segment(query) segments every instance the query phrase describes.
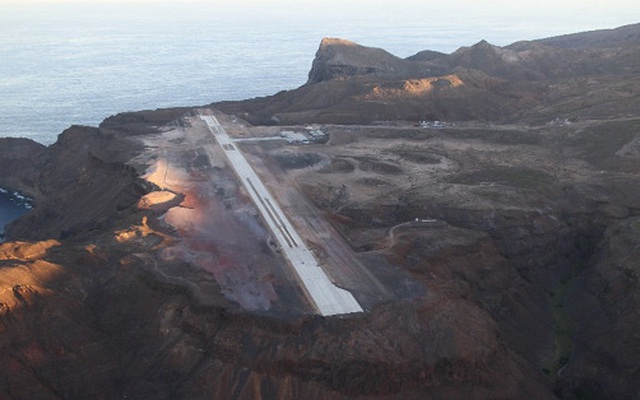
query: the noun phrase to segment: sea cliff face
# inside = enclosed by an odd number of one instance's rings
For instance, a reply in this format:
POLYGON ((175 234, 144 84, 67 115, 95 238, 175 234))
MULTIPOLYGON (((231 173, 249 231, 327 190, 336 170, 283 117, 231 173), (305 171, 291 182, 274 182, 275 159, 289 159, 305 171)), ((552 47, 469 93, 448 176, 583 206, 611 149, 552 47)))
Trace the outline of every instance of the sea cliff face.
POLYGON ((381 50, 333 39, 323 40, 306 85, 271 97, 196 109, 183 108, 118 114, 96 127, 71 126, 49 148, 22 139, 0 139, 0 187, 10 187, 34 198, 35 208, 7 227, 9 242, 0 245, 0 355, 2 398, 136 398, 143 399, 214 398, 543 399, 632 398, 640 389, 634 363, 640 353, 635 311, 638 307, 636 255, 639 237, 640 171, 638 98, 632 95, 638 71, 631 61, 640 47, 633 41, 617 47, 589 47, 587 36, 579 36, 580 45, 565 49, 573 40, 521 43, 501 48, 483 42, 448 55, 425 53, 403 61, 381 50), (215 115, 278 196, 300 227, 310 222, 321 234, 308 244, 330 267, 330 256, 339 256, 351 268, 331 271, 335 280, 355 294, 366 312, 327 318, 316 315, 232 172, 199 115, 215 115), (285 144, 282 130, 311 138, 305 142, 285 144), (273 123, 313 123, 326 125, 277 126, 273 123))
POLYGON ((27 212, 32 206, 28 198, 16 192, 8 190, 9 189, 0 188, 0 241, 4 241, 4 226, 16 219, 21 215, 27 212))

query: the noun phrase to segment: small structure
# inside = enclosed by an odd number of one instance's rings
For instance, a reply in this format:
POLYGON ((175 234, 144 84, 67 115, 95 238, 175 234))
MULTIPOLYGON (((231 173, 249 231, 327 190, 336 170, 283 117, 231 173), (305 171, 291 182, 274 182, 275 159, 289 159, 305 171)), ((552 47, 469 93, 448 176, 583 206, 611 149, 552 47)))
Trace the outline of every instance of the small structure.
POLYGON ((420 121, 419 123, 422 128, 433 128, 438 129, 443 128, 447 126, 446 123, 436 120, 434 121, 420 121))
POLYGON ((280 133, 280 137, 284 138, 289 143, 308 143, 309 141, 308 137, 302 133, 291 131, 281 131, 280 133))

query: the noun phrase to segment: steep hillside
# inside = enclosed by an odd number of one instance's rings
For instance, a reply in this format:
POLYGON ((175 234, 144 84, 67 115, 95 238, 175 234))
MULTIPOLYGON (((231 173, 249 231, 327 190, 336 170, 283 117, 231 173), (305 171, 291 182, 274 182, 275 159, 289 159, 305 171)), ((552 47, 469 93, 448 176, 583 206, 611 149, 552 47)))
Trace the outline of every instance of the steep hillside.
POLYGON ((436 73, 428 67, 407 61, 397 57, 382 49, 365 47, 344 39, 332 38, 323 38, 313 62, 309 77, 308 84, 316 83, 328 80, 358 76, 364 76, 373 78, 386 79, 399 78, 409 76, 419 77, 432 75, 436 73))

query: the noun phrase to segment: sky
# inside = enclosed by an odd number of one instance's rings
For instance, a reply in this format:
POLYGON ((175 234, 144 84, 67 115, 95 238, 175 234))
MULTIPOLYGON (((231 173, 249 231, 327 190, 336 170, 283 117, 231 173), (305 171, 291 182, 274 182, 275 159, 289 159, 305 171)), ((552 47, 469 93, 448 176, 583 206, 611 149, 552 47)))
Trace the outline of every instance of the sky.
MULTIPOLYGON (((594 0, 449 0, 445 1, 389 0, 0 0, 0 5, 48 4, 64 3, 101 4, 106 5, 113 4, 178 5, 182 3, 199 3, 206 7, 215 6, 224 7, 245 8, 251 13, 251 6, 257 4, 262 6, 272 4, 277 8, 298 7, 309 3, 311 10, 324 5, 336 14, 343 12, 354 12, 353 19, 366 18, 367 13, 380 9, 386 9, 390 17, 420 15, 433 10, 434 14, 455 20, 459 17, 470 15, 475 12, 488 19, 512 16, 515 23, 526 22, 529 17, 538 18, 545 15, 562 25, 563 21, 569 26, 574 26, 578 23, 582 26, 591 26, 595 29, 640 22, 640 0, 618 0, 614 1, 594 0)), ((151 12, 161 12, 161 6, 151 12)))
MULTIPOLYGON (((445 3, 452 7, 479 8, 498 8, 511 11, 524 10, 571 10, 575 11, 586 10, 601 10, 607 13, 625 13, 635 10, 640 10, 640 3, 636 0, 618 0, 614 3, 601 0, 472 0, 450 0, 445 3)), ((7 3, 126 3, 190 3, 243 4, 260 3, 264 4, 273 3, 318 3, 318 0, 0 0, 0 4, 7 3)), ((366 4, 388 4, 390 9, 398 8, 396 5, 420 7, 435 7, 434 2, 410 0, 398 0, 391 2, 387 0, 367 0, 366 4)), ((360 0, 342 0, 343 4, 356 2, 360 0)), ((574 15, 567 18, 579 17, 579 15, 574 15)))
MULTIPOLYGON (((571 8, 598 8, 603 10, 618 9, 622 10, 632 8, 639 9, 638 0, 619 0, 615 2, 608 2, 600 0, 520 0, 516 1, 512 0, 450 0, 447 4, 459 6, 476 7, 498 7, 506 9, 520 9, 551 8, 558 7, 562 9, 571 8)), ((240 4, 243 3, 296 3, 313 2, 315 0, 0 0, 0 3, 93 3, 203 3, 215 3, 219 4, 230 3, 240 4)), ((413 4, 415 6, 425 5, 430 6, 435 5, 425 1, 407 0, 402 0, 391 2, 387 0, 370 0, 366 3, 386 3, 392 6, 399 3, 405 5, 413 4)), ((358 0, 342 0, 343 3, 353 2, 358 0)))
MULTIPOLYGON (((368 19, 378 21, 381 13, 389 20, 389 24, 431 24, 439 26, 463 26, 467 29, 481 29, 494 23, 499 25, 498 29, 509 29, 516 33, 521 26, 523 34, 517 39, 532 39, 580 31, 610 28, 640 22, 640 0, 618 0, 614 1, 594 0, 449 0, 445 1, 389 0, 0 0, 0 21, 3 7, 7 10, 18 8, 35 12, 38 4, 69 6, 71 4, 99 7, 102 12, 123 12, 122 4, 137 7, 149 7, 149 18, 165 13, 172 13, 188 2, 189 8, 202 3, 203 12, 215 14, 218 9, 224 11, 230 9, 238 10, 238 16, 255 13, 257 8, 268 19, 279 20, 278 13, 298 13, 300 20, 313 19, 319 9, 323 17, 334 16, 345 23, 351 21, 364 26, 368 19)), ((74 18, 73 11, 68 18, 74 18)))

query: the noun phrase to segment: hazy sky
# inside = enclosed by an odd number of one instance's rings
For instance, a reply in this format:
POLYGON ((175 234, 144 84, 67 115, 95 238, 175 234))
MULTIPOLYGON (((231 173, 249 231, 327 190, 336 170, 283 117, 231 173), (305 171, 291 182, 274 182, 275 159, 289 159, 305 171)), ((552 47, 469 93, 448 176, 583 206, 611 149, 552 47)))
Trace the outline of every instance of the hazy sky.
MULTIPOLYGON (((626 14, 635 10, 640 10, 640 2, 636 0, 619 0, 612 2, 601 0, 469 0, 449 0, 441 3, 451 8, 463 7, 472 9, 481 8, 500 8, 504 10, 524 10, 553 12, 553 10, 572 10, 576 11, 585 10, 600 10, 608 14, 614 13, 626 14)), ((137 3, 214 3, 219 4, 284 3, 324 3, 331 4, 331 1, 306 0, 0 0, 0 4, 5 3, 137 3)), ((397 9, 398 5, 421 8, 439 7, 432 2, 410 0, 397 0, 393 1, 385 0, 341 0, 342 4, 359 2, 370 4, 376 3, 388 5, 390 10, 397 9)), ((576 18, 580 15, 568 15, 567 18, 576 18)))
MULTIPOLYGON (((12 4, 19 5, 45 3, 53 4, 58 3, 113 4, 130 4, 134 3, 150 5, 192 3, 200 3, 207 7, 214 5, 221 7, 246 7, 247 12, 251 12, 251 7, 258 3, 262 6, 270 4, 277 8, 309 4, 311 10, 321 7, 329 8, 331 12, 338 14, 342 12, 354 13, 353 18, 365 17, 368 13, 383 9, 392 17, 402 15, 409 18, 423 15, 432 11, 437 15, 454 20, 479 11, 484 18, 503 18, 510 15, 518 19, 513 23, 524 22, 527 16, 538 17, 546 15, 554 20, 565 21, 570 27, 578 23, 585 25, 592 24, 594 29, 606 26, 627 24, 640 22, 640 0, 618 0, 614 1, 596 0, 450 0, 444 1, 388 0, 0 0, 0 4, 8 5, 12 4)), ((150 12, 161 12, 161 7, 150 12)))
POLYGON ((71 30, 77 21, 90 22, 92 27, 113 29, 115 21, 141 27, 157 21, 169 22, 167 32, 187 26, 216 23, 241 28, 248 34, 276 36, 278 32, 285 34, 292 29, 292 21, 297 24, 295 34, 305 33, 309 36, 308 41, 314 45, 324 36, 334 36, 352 40, 364 45, 384 48, 397 55, 405 57, 425 48, 447 52, 453 51, 460 46, 467 46, 483 39, 500 46, 523 40, 530 40, 591 30, 612 28, 640 22, 640 0, 619 0, 612 2, 601 0, 448 0, 444 1, 390 0, 0 0, 0 34, 12 35, 15 28, 38 29, 47 24, 65 22, 71 30), (260 25, 264 30, 255 30, 260 25), (386 39, 394 37, 396 42, 386 39), (449 39, 458 38, 454 43, 449 39))
POLYGON ((208 7, 213 4, 222 7, 239 7, 246 6, 248 12, 251 12, 251 6, 257 3, 262 5, 271 4, 275 7, 298 6, 308 3, 312 10, 318 7, 329 8, 337 14, 346 10, 353 11, 356 6, 359 13, 352 16, 357 18, 377 9, 385 9, 391 15, 421 15, 432 10, 439 15, 444 11, 448 11, 448 17, 454 19, 461 15, 468 15, 474 11, 482 12, 484 17, 491 18, 492 12, 497 16, 512 15, 520 19, 528 15, 537 16, 546 15, 555 19, 561 16, 569 25, 578 21, 591 22, 598 25, 611 22, 622 24, 640 22, 640 0, 618 0, 614 1, 596 0, 451 0, 435 2, 431 1, 401 0, 0 0, 0 4, 32 4, 45 3, 124 4, 141 3, 149 5, 160 4, 200 3, 208 7))
MULTIPOLYGON (((617 9, 639 9, 638 0, 619 0, 615 2, 608 2, 601 0, 519 0, 451 0, 446 2, 447 5, 451 5, 473 7, 500 7, 512 9, 527 8, 531 9, 536 8, 565 8, 569 7, 590 8, 599 8, 604 10, 617 9)), ((216 3, 220 4, 229 3, 296 3, 313 2, 313 0, 0 0, 0 3, 24 3, 28 2, 35 3, 60 3, 64 2, 69 3, 77 2, 92 3, 113 3, 117 2, 124 3, 144 2, 149 3, 216 3)), ((368 0, 367 3, 386 3, 391 7, 400 3, 404 5, 412 4, 418 7, 424 6, 433 7, 434 3, 412 0, 402 0, 390 2, 389 0, 368 0)), ((358 0, 342 0, 343 3, 353 2, 358 0)))

